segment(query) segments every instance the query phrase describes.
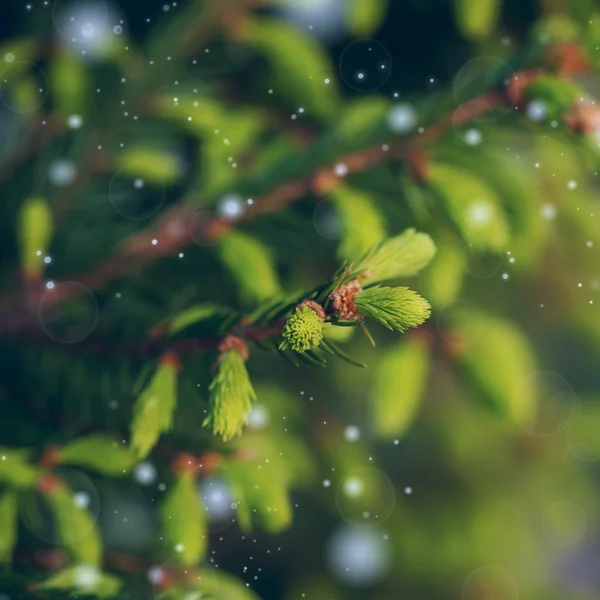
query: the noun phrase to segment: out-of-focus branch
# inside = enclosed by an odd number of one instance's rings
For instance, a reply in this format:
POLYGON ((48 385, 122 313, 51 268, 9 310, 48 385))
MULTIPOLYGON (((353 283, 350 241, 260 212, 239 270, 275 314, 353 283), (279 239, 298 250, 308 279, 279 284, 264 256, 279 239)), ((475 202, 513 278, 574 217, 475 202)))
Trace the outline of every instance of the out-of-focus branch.
MULTIPOLYGON (((345 164, 348 174, 362 172, 373 166, 384 163, 391 158, 405 158, 414 166, 423 160, 424 148, 441 137, 452 124, 467 122, 497 107, 502 101, 500 94, 486 94, 479 100, 471 100, 442 118, 424 133, 366 148, 338 158, 331 164, 321 168, 306 177, 283 183, 261 197, 257 198, 238 222, 245 222, 259 215, 275 212, 311 193, 321 196, 337 185, 339 179, 334 171, 333 164, 341 163, 345 164)), ((63 279, 79 282, 91 290, 101 289, 112 281, 134 273, 161 258, 173 255, 194 244, 190 225, 196 213, 190 206, 194 204, 193 197, 184 199, 150 227, 127 238, 107 260, 88 273, 74 274, 63 279)), ((0 301, 0 321, 5 329, 17 331, 32 318, 24 314, 19 289, 16 294, 10 294, 0 301)), ((202 239, 212 243, 237 225, 216 216, 200 224, 202 239)), ((68 300, 77 288, 58 286, 52 296, 54 303, 68 300)), ((30 305, 37 305, 46 289, 29 290, 30 305)))

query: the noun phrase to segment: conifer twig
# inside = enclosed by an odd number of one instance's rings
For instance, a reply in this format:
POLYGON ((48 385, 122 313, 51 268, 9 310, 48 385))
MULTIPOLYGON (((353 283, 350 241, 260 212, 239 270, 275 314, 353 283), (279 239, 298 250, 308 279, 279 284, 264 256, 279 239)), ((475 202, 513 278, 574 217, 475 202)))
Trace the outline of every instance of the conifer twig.
MULTIPOLYGON (((89 273, 74 274, 63 279, 78 282, 92 290, 102 289, 110 282, 127 275, 152 263, 159 258, 170 256, 194 244, 189 228, 190 221, 195 214, 184 199, 148 228, 127 238, 112 255, 89 273)), ((375 145, 338 158, 332 163, 344 162, 349 174, 361 172, 368 168, 385 162, 391 157, 409 158, 423 146, 433 142, 443 135, 452 122, 452 115, 444 115, 437 123, 432 125, 427 135, 419 134, 403 140, 375 145)), ((240 222, 248 221, 258 215, 275 212, 313 191, 318 194, 325 192, 337 183, 332 164, 319 169, 308 176, 283 183, 261 197, 255 199, 240 222)), ((500 95, 486 93, 479 99, 470 100, 456 110, 461 110, 461 117, 465 122, 493 109, 502 99, 500 95)), ((15 312, 20 313, 22 309, 14 293, 4 297, 0 303, 0 325, 14 325, 15 312)), ((204 223, 204 234, 208 240, 215 240, 235 226, 233 222, 226 222, 216 217, 204 223)), ((54 294, 55 301, 66 301, 77 288, 73 286, 62 296, 54 294)), ((41 288, 38 292, 41 297, 45 290, 41 288)))

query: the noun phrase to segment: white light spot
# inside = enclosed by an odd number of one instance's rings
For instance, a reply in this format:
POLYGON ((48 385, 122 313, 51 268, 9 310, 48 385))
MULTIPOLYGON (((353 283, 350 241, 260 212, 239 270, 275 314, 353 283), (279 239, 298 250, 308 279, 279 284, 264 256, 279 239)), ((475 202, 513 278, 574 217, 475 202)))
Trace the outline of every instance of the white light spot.
POLYGON ((79 115, 72 115, 68 117, 68 124, 69 128, 74 129, 78 129, 82 126, 83 122, 83 118, 79 115))
POLYGON ((415 127, 417 120, 417 115, 416 111, 412 105, 405 103, 394 106, 389 112, 387 121, 390 129, 393 133, 404 134, 410 132, 415 127))
POLYGON ((88 507, 90 503, 90 498, 89 494, 83 491, 77 491, 73 496, 73 504, 78 508, 83 509, 88 507))
POLYGON ((480 144, 483 140, 483 135, 478 129, 472 128, 466 131, 464 137, 464 142, 471 146, 476 146, 480 144))
POLYGON ((354 477, 350 477, 344 482, 343 487, 344 491, 348 496, 353 497, 357 497, 361 495, 363 491, 364 487, 362 482, 358 479, 354 477))
POLYGON ((361 436, 361 432, 358 426, 354 425, 350 425, 345 428, 344 432, 344 436, 346 440, 350 442, 354 442, 359 440, 361 436))
POLYGON ((557 210, 555 206, 551 204, 544 204, 541 208, 541 215, 544 220, 551 221, 556 218, 557 210))
POLYGON ((343 163, 339 163, 335 165, 334 170, 335 175, 339 177, 345 177, 348 173, 348 168, 346 164, 343 163))

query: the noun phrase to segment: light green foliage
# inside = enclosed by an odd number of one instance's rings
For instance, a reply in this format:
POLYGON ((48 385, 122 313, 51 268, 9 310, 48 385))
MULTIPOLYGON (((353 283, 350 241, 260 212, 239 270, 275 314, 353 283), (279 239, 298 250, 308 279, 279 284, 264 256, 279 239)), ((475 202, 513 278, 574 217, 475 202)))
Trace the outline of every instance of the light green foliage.
POLYGON ((220 569, 209 571, 201 584, 201 591, 207 594, 207 600, 261 600, 249 587, 220 569))
POLYGON ((385 238, 386 234, 383 216, 374 204, 369 196, 360 190, 344 185, 339 185, 334 188, 329 195, 339 216, 341 224, 343 237, 338 253, 340 258, 349 260, 358 259, 366 252, 385 238))
POLYGON ((299 105, 318 118, 326 118, 331 116, 337 103, 337 96, 335 82, 335 69, 325 51, 314 39, 297 28, 280 20, 253 18, 246 23, 245 41, 269 60, 273 75, 272 86, 276 93, 293 101, 295 106, 299 105), (329 83, 324 82, 328 79, 329 83))
POLYGON ((462 286, 464 271, 465 251, 456 240, 448 238, 440 242, 438 240, 438 252, 430 265, 423 273, 420 280, 423 286, 423 293, 433 307, 439 310, 444 308, 456 299, 462 286))
MULTIPOLYGON (((237 519, 239 527, 246 532, 250 531, 255 520, 268 531, 274 533, 280 532, 288 528, 292 520, 292 509, 289 494, 289 472, 290 466, 277 457, 277 453, 262 450, 258 445, 258 452, 254 444, 246 449, 254 459, 246 462, 233 461, 222 464, 219 468, 219 474, 228 481, 237 504, 237 519), (265 456, 270 459, 267 463, 265 456)), ((252 438, 256 442, 260 443, 260 439, 252 438)))
POLYGON ((489 315, 483 316, 464 311, 457 314, 455 318, 458 334, 463 336, 468 343, 457 359, 470 379, 475 384, 478 396, 488 400, 490 405, 498 412, 513 419, 524 426, 528 426, 535 417, 537 409, 537 391, 534 386, 529 384, 531 375, 536 369, 536 364, 530 347, 525 337, 517 326, 500 318, 489 315))
POLYGON ((18 504, 18 496, 16 492, 11 490, 5 490, 0 493, 0 564, 9 564, 12 559, 12 552, 17 540, 18 504))
POLYGON ((137 458, 129 448, 106 436, 99 434, 94 434, 77 439, 59 450, 58 459, 61 463, 75 465, 94 470, 105 475, 117 476, 128 472, 136 462, 137 458))
POLYGON ((225 106, 206 96, 186 94, 180 94, 175 103, 170 95, 157 99, 155 108, 158 114, 174 121, 183 129, 201 140, 201 164, 202 174, 201 183, 204 193, 226 192, 228 186, 233 185, 237 177, 238 169, 233 168, 231 159, 240 160, 251 148, 257 137, 264 127, 265 115, 256 109, 225 106))
POLYGON ((438 163, 432 163, 429 167, 429 183, 445 203, 448 213, 467 241, 475 248, 487 249, 498 252, 505 249, 509 241, 509 230, 507 220, 500 202, 495 192, 481 180, 468 171, 456 167, 438 163))
POLYGON ((576 82, 554 75, 545 75, 536 79, 527 86, 526 93, 527 97, 537 100, 542 101, 547 111, 548 118, 559 118, 571 109, 574 103, 587 96, 587 94, 576 82))
POLYGON ((372 421, 375 432, 382 438, 391 438, 401 436, 411 424, 416 415, 426 387, 430 366, 430 351, 426 344, 417 338, 409 340, 398 343, 384 353, 376 368, 374 388, 372 398, 372 421))
POLYGON ((173 415, 176 405, 176 386, 177 380, 176 367, 172 360, 162 360, 150 382, 137 399, 134 408, 134 415, 131 427, 131 446, 137 457, 141 458, 145 457, 156 443, 161 433, 170 430, 172 426, 173 415))
POLYGON ((21 488, 30 487, 35 483, 41 472, 40 469, 28 463, 29 457, 29 452, 27 451, 3 448, 0 448, 0 482, 5 483, 13 487, 21 488))
POLYGON ((73 561, 96 567, 101 564, 102 550, 101 543, 96 525, 92 516, 87 509, 78 505, 75 500, 73 491, 63 484, 57 484, 44 495, 53 513, 59 538, 73 561))
POLYGON ((116 595, 120 590, 122 585, 120 580, 113 575, 103 572, 96 568, 89 565, 82 564, 68 567, 57 572, 41 583, 36 585, 35 588, 41 590, 52 589, 56 589, 70 592, 72 597, 81 597, 82 594, 92 594, 100 598, 110 598, 116 595))
POLYGON ((205 510, 201 503, 194 476, 190 470, 178 476, 175 482, 169 491, 160 510, 165 552, 167 556, 176 555, 179 562, 186 566, 195 566, 202 558, 206 552, 208 541, 205 510))
POLYGON ((81 115, 86 112, 88 104, 89 78, 89 72, 82 57, 74 49, 64 46, 53 61, 51 61, 49 75, 51 88, 58 108, 65 117, 76 114, 81 115))
POLYGON ((216 305, 208 304, 202 304, 188 308, 177 315, 168 322, 168 329, 170 334, 174 334, 187 328, 190 326, 218 315, 226 314, 228 309, 216 305))
POLYGON ((486 38, 493 32, 500 14, 501 0, 454 0, 454 7, 457 25, 463 35, 468 38, 475 40, 486 38))
POLYGON ((348 27, 351 34, 356 37, 364 37, 373 34, 378 28, 382 22, 388 8, 388 0, 348 0, 345 4, 347 13, 348 27))
POLYGON ((219 240, 218 249, 220 257, 231 273, 238 287, 240 295, 245 302, 253 303, 268 300, 278 295, 281 290, 275 266, 270 251, 258 240, 245 234, 235 231, 224 236, 219 240))
POLYGON ((428 264, 436 253, 436 247, 429 235, 417 232, 411 228, 401 234, 386 240, 366 254, 355 266, 356 271, 366 271, 367 275, 364 279, 364 284, 368 285, 398 278, 414 276, 428 264))
POLYGON ((182 176, 182 165, 180 159, 169 151, 158 147, 134 146, 121 151, 116 158, 116 165, 120 176, 128 176, 132 178, 140 178, 145 183, 170 185, 176 182, 182 176))
POLYGON ((220 359, 217 374, 210 386, 209 414, 203 423, 204 427, 210 427, 215 435, 221 435, 225 441, 239 435, 246 421, 247 414, 256 398, 243 358, 236 350, 229 350, 220 359))
POLYGON ((49 206, 45 198, 33 196, 28 198, 23 203, 19 215, 19 239, 22 269, 26 273, 33 276, 43 273, 43 260, 46 255, 53 233, 53 217, 49 206))
POLYGON ((280 345, 280 349, 285 350, 289 345, 295 352, 303 353, 307 351, 318 347, 323 339, 324 331, 326 325, 318 314, 308 306, 297 307, 287 320, 285 325, 283 334, 284 340, 280 345))
POLYGON ((385 125, 388 114, 390 104, 385 98, 375 96, 348 101, 340 113, 332 128, 336 140, 352 147, 362 145, 376 131, 385 125))
POLYGON ((324 339, 339 343, 348 342, 353 336, 355 332, 355 328, 351 327, 339 326, 333 326, 331 327, 327 327, 324 331, 324 339))
POLYGON ((431 310, 429 303, 415 292, 405 287, 398 287, 376 286, 362 291, 356 298, 356 305, 359 311, 368 317, 378 321, 389 329, 399 331, 403 333, 409 329, 417 327, 423 323, 429 318, 431 310))

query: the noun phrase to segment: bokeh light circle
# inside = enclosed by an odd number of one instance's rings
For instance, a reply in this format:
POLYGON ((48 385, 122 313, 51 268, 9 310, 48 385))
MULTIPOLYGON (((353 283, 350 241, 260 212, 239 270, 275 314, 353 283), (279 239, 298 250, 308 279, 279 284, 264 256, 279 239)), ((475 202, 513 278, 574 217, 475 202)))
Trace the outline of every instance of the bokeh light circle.
POLYGON ((72 499, 72 511, 86 511, 89 516, 89 529, 57 528, 56 519, 47 499, 41 491, 34 487, 22 490, 20 497, 20 513, 25 527, 37 538, 47 543, 58 546, 75 544, 82 540, 91 532, 100 513, 100 498, 97 488, 88 476, 77 470, 70 468, 55 469, 54 474, 61 479, 68 488, 72 499))
POLYGON ((488 279, 493 277, 498 274, 503 264, 503 257, 500 255, 482 251, 471 246, 466 246, 464 253, 464 263, 466 271, 473 277, 477 279, 488 279))
POLYGON ((102 35, 108 27, 109 10, 105 0, 82 1, 78 0, 54 0, 52 11, 52 19, 58 32, 70 41, 88 41, 102 35))
POLYGON ((71 281, 54 284, 52 288, 46 290, 39 303, 38 312, 39 321, 42 328, 49 337, 58 342, 68 344, 80 342, 86 338, 93 332, 97 325, 99 317, 99 307, 96 299, 92 292, 85 286, 79 283, 71 281))
POLYGON ((381 471, 373 467, 361 467, 348 472, 339 483, 336 492, 336 505, 341 516, 352 525, 360 527, 376 527, 389 518, 395 508, 396 496, 394 487, 390 479, 381 471))
POLYGON ((377 583, 387 574, 391 566, 391 551, 389 543, 379 531, 371 529, 367 530, 345 525, 335 530, 329 539, 326 548, 326 559, 330 572, 340 581, 352 587, 366 587, 377 583))
POLYGON ((483 566, 470 573, 464 580, 461 593, 461 600, 507 600, 519 600, 520 596, 519 590, 519 586, 513 575, 503 568, 498 566, 483 566))
POLYGON ((487 102, 487 106, 482 105, 487 101, 479 97, 492 89, 501 89, 509 83, 514 74, 513 69, 505 62, 497 57, 487 56, 481 56, 473 59, 466 63, 457 73, 453 82, 453 93, 456 101, 459 106, 458 110, 464 113, 478 113, 468 119, 473 122, 484 122, 488 123, 496 121, 504 117, 513 110, 515 105, 505 99, 502 103, 496 102, 487 102), (481 104, 474 107, 473 102, 481 104))
POLYGON ((525 419, 517 419, 517 424, 527 433, 540 437, 546 437, 555 435, 565 430, 577 416, 580 410, 580 401, 567 380, 559 374, 551 371, 536 371, 526 375, 514 384, 513 393, 516 397, 532 397, 536 399, 535 405, 536 410, 525 419))
POLYGON ((353 41, 345 47, 340 56, 339 63, 339 70, 342 80, 352 89, 359 92, 372 92, 383 86, 388 80, 392 71, 392 58, 386 47, 380 42, 374 39, 362 38, 353 41))
POLYGON ((547 507, 542 517, 542 531, 545 537, 553 544, 562 547, 570 547, 580 542, 586 534, 588 521, 585 513, 579 505, 567 500, 561 500, 554 503, 547 507))
POLYGON ((201 502, 206 511, 209 530, 213 532, 223 531, 232 526, 235 521, 237 503, 228 484, 224 479, 216 477, 210 477, 201 480, 198 486, 198 492, 200 496, 201 502))
POLYGON ((574 419, 571 423, 567 431, 566 442, 567 440, 567 448, 570 454, 577 459, 584 462, 594 462, 600 460, 600 416, 594 415, 583 415, 574 419))
POLYGON ((140 177, 131 176, 129 169, 125 166, 118 170, 111 179, 109 187, 109 200, 115 211, 125 218, 132 220, 145 220, 155 215, 163 206, 165 199, 165 186, 163 182, 158 180, 148 181, 140 177))
POLYGON ((313 222, 315 229, 319 235, 325 239, 333 241, 340 240, 342 233, 342 226, 340 218, 338 214, 334 209, 331 203, 322 200, 316 207, 313 213, 313 222))
POLYGON ((9 110, 22 114, 32 113, 40 109, 47 99, 49 94, 49 86, 48 79, 43 69, 34 63, 27 61, 15 61, 5 68, 0 76, 0 100, 9 110))

